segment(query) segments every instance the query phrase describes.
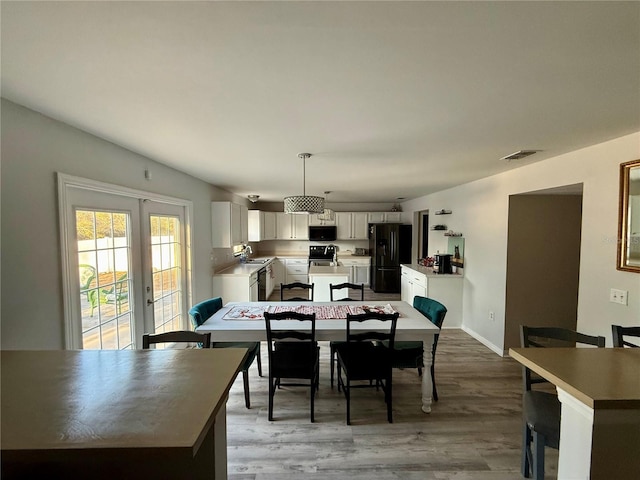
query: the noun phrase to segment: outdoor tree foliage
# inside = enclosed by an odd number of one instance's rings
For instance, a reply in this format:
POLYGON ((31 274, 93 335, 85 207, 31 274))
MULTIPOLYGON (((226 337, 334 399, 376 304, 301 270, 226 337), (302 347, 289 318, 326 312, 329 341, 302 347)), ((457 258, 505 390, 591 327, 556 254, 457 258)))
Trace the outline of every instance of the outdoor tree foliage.
POLYGON ((127 228, 126 215, 117 213, 88 211, 78 210, 76 213, 76 227, 78 240, 87 240, 103 238, 120 237, 126 236, 127 228))

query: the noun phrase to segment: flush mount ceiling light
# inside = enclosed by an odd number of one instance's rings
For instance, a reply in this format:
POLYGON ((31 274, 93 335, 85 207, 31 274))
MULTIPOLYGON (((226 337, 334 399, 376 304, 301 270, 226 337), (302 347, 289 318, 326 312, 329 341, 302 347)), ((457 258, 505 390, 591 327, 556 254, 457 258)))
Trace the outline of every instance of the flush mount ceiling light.
POLYGON ((511 154, 501 158, 501 160, 506 160, 508 161, 512 160, 516 160, 524 158, 534 154, 540 151, 541 150, 520 150, 511 154))
POLYGON ((303 196, 290 196, 284 198, 284 212, 291 214, 299 214, 322 213, 324 212, 324 198, 316 196, 306 196, 305 174, 306 166, 306 160, 312 156, 310 153, 299 153, 298 157, 303 160, 303 196))
POLYGON ((256 203, 258 200, 260 196, 259 195, 251 194, 252 195, 247 195, 247 197, 252 203, 256 203))

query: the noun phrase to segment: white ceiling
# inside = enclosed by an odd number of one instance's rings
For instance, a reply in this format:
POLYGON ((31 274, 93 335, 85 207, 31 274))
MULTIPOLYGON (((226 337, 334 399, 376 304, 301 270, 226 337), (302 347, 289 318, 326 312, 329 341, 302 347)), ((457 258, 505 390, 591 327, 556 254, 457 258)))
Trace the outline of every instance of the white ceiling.
POLYGON ((398 197, 413 198, 640 130, 640 2, 100 2, 1 2, 2 96, 243 196, 258 193, 262 200, 273 201, 302 192, 302 162, 296 154, 307 151, 314 155, 307 163, 307 194, 331 191, 330 202, 393 202, 398 197), (520 149, 541 149, 540 153, 521 161, 506 162, 498 159, 520 149))

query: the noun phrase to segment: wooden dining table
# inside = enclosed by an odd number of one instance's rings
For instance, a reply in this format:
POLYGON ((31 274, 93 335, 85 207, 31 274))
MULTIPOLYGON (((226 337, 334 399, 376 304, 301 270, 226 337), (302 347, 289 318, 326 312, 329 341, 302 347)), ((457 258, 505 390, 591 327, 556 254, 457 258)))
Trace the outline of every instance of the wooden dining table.
POLYGON ((32 351, 2 351, 1 418, 1 474, 2 479, 65 478, 115 479, 120 478, 153 478, 226 479, 226 404, 229 390, 247 353, 246 349, 211 349, 32 351))
POLYGON ((516 360, 556 386, 561 407, 560 441, 558 467, 558 479, 597 479, 635 480, 640 478, 640 349, 632 348, 511 348, 509 354, 516 360))
MULTIPOLYGON (((263 312, 268 308, 270 312, 301 309, 302 313, 316 313, 316 337, 318 341, 346 340, 346 312, 362 313, 362 307, 392 310, 399 313, 395 339, 399 341, 411 340, 422 341, 424 346, 421 408, 423 412, 430 413, 431 409, 433 389, 430 369, 432 362, 432 352, 434 337, 441 330, 420 312, 407 303, 402 301, 376 302, 265 302, 234 302, 228 303, 200 326, 196 330, 203 333, 208 332, 212 333, 212 340, 223 342, 228 341, 266 341, 266 329, 263 312)), ((380 327, 373 322, 364 322, 355 328, 366 331, 380 327)), ((282 328, 299 328, 299 322, 292 321, 282 325, 282 328)))

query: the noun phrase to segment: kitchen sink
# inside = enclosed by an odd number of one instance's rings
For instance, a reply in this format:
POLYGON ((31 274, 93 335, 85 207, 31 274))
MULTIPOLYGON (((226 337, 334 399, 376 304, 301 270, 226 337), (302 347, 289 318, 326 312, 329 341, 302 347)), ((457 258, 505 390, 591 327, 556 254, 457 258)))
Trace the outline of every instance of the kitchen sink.
POLYGON ((268 262, 270 260, 268 259, 247 259, 246 262, 248 264, 263 264, 268 262))

